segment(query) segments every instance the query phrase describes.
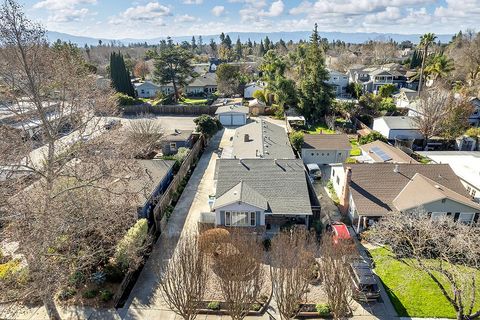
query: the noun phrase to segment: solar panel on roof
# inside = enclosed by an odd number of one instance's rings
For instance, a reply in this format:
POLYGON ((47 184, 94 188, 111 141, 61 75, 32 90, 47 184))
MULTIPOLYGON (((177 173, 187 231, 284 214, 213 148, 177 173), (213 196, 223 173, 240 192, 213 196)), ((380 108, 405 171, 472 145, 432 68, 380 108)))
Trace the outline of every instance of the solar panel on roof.
POLYGON ((375 153, 378 157, 384 161, 388 161, 393 159, 381 149, 378 147, 374 147, 370 149, 372 150, 371 151, 375 153))

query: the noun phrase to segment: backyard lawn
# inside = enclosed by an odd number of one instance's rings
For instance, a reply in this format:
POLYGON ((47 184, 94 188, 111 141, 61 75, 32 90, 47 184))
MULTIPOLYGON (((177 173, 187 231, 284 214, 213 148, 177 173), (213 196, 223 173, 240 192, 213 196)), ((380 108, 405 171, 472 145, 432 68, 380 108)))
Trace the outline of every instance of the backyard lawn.
POLYGON ((351 157, 356 156, 360 156, 361 154, 362 153, 360 148, 359 147, 358 141, 355 139, 350 139, 350 143, 352 147, 351 152, 350 150, 350 155, 351 157))
MULTIPOLYGON (((455 311, 448 302, 439 289, 428 275, 400 261, 393 258, 388 250, 384 248, 370 250, 376 264, 375 271, 381 279, 390 298, 399 316, 406 317, 431 317, 456 318, 455 311)), ((477 310, 480 306, 480 301, 477 300, 477 310)), ((477 288, 478 292, 477 296, 480 296, 480 288, 477 288)))
POLYGON ((186 98, 182 101, 184 104, 197 105, 206 105, 207 103, 207 99, 201 98, 186 98))
POLYGON ((314 125, 307 127, 309 128, 305 131, 309 134, 322 134, 320 133, 327 134, 333 134, 337 133, 335 131, 330 129, 323 123, 319 123, 314 125))

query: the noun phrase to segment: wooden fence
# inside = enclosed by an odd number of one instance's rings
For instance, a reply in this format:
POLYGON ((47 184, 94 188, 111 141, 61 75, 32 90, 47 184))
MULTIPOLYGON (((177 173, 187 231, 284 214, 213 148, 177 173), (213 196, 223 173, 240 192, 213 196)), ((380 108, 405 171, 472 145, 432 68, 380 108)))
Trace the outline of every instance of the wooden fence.
POLYGON ((123 106, 122 109, 123 113, 129 115, 135 115, 147 113, 163 115, 198 115, 205 114, 214 115, 218 107, 219 106, 193 105, 172 105, 152 106, 149 104, 142 104, 144 105, 123 106))
POLYGON ((179 170, 172 181, 167 189, 163 194, 156 205, 153 212, 154 220, 154 228, 153 233, 157 235, 161 232, 165 226, 167 219, 162 219, 164 215, 166 209, 171 202, 173 198, 174 194, 192 166, 197 159, 200 153, 204 146, 205 142, 204 136, 202 135, 191 149, 189 153, 183 162, 179 170))

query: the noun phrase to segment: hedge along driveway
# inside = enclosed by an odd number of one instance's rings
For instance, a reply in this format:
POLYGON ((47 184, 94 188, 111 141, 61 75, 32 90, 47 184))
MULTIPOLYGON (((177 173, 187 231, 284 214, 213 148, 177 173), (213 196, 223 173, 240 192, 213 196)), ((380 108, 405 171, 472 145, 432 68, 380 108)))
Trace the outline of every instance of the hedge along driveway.
MULTIPOLYGON (((399 316, 404 317, 456 318, 456 314, 454 309, 443 295, 438 287, 434 282, 427 274, 412 267, 403 262, 393 258, 391 252, 384 248, 379 248, 370 251, 376 263, 375 271, 382 281, 393 305, 399 316)), ((477 295, 476 310, 480 309, 480 285, 477 289, 477 295)), ((480 277, 480 271, 468 270, 471 272, 477 272, 480 277)), ((450 287, 446 284, 447 291, 450 287)))

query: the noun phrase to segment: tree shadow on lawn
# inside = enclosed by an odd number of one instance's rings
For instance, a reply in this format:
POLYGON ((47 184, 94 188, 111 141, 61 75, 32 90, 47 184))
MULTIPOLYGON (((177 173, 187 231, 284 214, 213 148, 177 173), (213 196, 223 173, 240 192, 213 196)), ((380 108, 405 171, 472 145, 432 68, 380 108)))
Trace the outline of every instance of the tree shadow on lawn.
POLYGON ((377 277, 381 283, 391 302, 397 313, 399 317, 410 317, 406 308, 405 307, 394 292, 386 285, 380 277, 377 277))

